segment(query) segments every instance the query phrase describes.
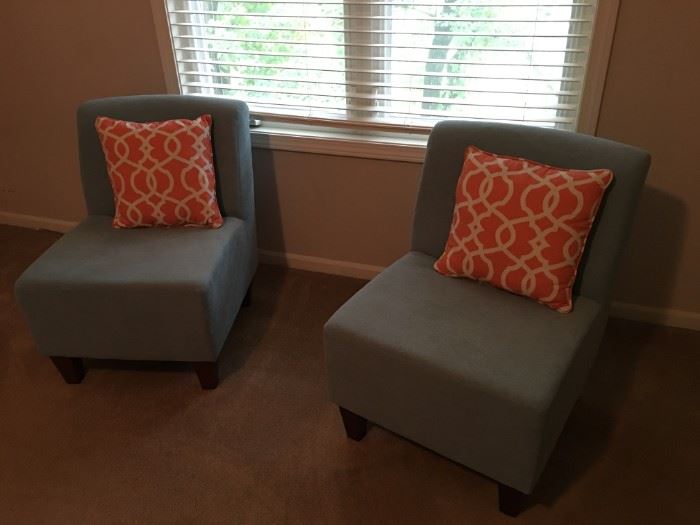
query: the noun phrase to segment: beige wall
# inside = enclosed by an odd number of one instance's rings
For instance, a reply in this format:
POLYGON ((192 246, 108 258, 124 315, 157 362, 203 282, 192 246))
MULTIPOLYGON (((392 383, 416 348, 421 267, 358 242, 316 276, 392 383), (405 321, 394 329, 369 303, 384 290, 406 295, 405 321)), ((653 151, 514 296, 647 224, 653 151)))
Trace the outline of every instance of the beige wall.
POLYGON ((79 219, 85 212, 79 181, 75 111, 78 104, 86 99, 105 96, 163 92, 164 82, 149 2, 142 0, 97 1, 93 0, 3 0, 0 18, 0 45, 3 50, 0 96, 5 123, 0 134, 0 188, 0 210, 67 220, 79 219))
POLYGON ((598 135, 645 147, 652 155, 652 167, 620 278, 616 296, 631 303, 700 312, 700 171, 694 157, 698 152, 700 105, 697 101, 700 92, 700 33, 696 24, 700 19, 700 3, 683 1, 661 2, 654 0, 623 0, 619 17, 599 122, 598 135))
MULTIPOLYGON (((2 39, 6 49, 17 49, 9 58, 9 78, 22 78, 16 85, 3 82, 0 100, 13 102, 2 113, 10 121, 12 132, 2 132, 1 187, 13 186, 14 193, 0 192, 0 210, 70 220, 79 219, 84 213, 79 185, 74 125, 75 106, 90 97, 163 91, 164 85, 149 5, 145 0, 41 2, 40 10, 24 0, 12 0, 4 6, 2 39)), ((599 135, 648 148, 655 160, 618 286, 617 300, 649 306, 700 312, 700 245, 700 185, 694 159, 695 122, 699 122, 698 104, 692 102, 700 91, 697 67, 700 43, 693 21, 700 18, 700 4, 683 1, 683 8, 670 9, 656 0, 623 0, 600 118, 599 135)), ((254 151, 261 249, 385 266, 408 248, 413 203, 421 167, 414 164, 263 150, 254 151)))
POLYGON ((257 214, 259 225, 259 244, 262 249, 382 266, 388 265, 407 251, 410 241, 412 214, 421 168, 419 164, 404 163, 267 150, 254 150, 257 214))

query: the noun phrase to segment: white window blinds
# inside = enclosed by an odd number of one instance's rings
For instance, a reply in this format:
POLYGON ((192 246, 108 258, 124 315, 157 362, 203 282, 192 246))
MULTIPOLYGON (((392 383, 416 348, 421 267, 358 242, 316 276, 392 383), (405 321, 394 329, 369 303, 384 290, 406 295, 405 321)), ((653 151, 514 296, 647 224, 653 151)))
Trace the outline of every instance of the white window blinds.
POLYGON ((535 1, 531 0, 271 0, 264 2, 245 0, 167 0, 166 4, 182 93, 227 96, 245 100, 256 115, 354 122, 427 128, 437 121, 452 118, 493 120, 574 129, 578 114, 596 6, 596 0, 535 1))

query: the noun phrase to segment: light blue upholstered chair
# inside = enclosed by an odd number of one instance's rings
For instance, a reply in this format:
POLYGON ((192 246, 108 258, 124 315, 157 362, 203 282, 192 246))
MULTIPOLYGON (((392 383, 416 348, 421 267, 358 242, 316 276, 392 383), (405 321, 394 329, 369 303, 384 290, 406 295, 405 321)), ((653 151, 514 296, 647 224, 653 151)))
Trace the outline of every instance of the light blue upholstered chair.
POLYGON ((324 336, 331 399, 339 405, 347 435, 357 441, 364 437, 369 420, 491 478, 499 483, 499 506, 504 513, 516 516, 534 488, 594 362, 606 322, 615 271, 650 163, 649 154, 636 148, 598 138, 563 131, 493 123, 447 122, 437 125, 430 136, 415 214, 411 251, 382 272, 339 309, 326 324, 324 336), (450 229, 456 184, 468 144, 499 154, 524 157, 561 167, 613 169, 615 177, 601 208, 578 273, 573 312, 562 315, 536 302, 474 281, 441 276, 431 267, 442 251, 450 229))
POLYGON ((181 361, 192 362, 203 388, 215 388, 218 383, 217 358, 240 307, 250 301, 249 289, 257 264, 255 212, 248 107, 242 102, 213 98, 170 95, 153 95, 102 99, 85 102, 78 110, 78 124, 81 176, 89 216, 59 240, 26 270, 16 283, 16 296, 26 315, 39 352, 50 357, 68 383, 80 383, 84 374, 82 358, 181 361), (206 113, 213 115, 212 138, 216 173, 218 202, 225 221, 220 229, 176 228, 114 229, 111 224, 114 208, 113 196, 100 143, 94 127, 95 118, 100 115, 140 122, 196 117, 206 113))

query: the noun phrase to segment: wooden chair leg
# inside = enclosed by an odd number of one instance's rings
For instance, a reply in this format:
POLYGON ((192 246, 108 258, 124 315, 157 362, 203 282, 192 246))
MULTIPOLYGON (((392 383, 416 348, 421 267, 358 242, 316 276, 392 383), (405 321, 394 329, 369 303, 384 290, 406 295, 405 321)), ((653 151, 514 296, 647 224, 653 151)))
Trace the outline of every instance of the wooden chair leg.
POLYGON ((207 390, 214 389, 219 385, 218 362, 193 362, 192 365, 198 377, 202 389, 207 390))
POLYGON ((365 436, 367 432, 367 419, 364 418, 342 407, 339 407, 340 412, 343 422, 347 437, 356 441, 362 440, 365 436))
POLYGON ((248 307, 251 305, 252 301, 252 284, 251 284, 248 289, 246 293, 242 302, 242 307, 248 307))
POLYGON ((522 511, 526 509, 528 499, 527 495, 509 486, 500 483, 498 484, 499 506, 500 512, 511 517, 517 517, 522 511))
POLYGON ((59 356, 50 356, 50 358, 57 369, 67 384, 77 384, 81 383, 85 375, 85 372, 82 358, 75 358, 59 356))

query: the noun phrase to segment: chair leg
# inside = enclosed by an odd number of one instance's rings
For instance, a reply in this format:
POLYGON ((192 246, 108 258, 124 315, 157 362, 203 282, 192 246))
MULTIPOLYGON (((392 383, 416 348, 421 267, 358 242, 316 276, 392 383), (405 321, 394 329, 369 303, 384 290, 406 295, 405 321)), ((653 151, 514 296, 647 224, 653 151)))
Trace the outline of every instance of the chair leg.
POLYGON ((251 284, 248 289, 243 299, 242 303, 242 307, 248 307, 251 305, 252 301, 252 284, 251 284))
POLYGON ((527 495, 513 488, 498 482, 499 508, 500 512, 511 517, 517 517, 526 508, 528 497, 527 495))
POLYGON ((367 419, 364 418, 342 407, 339 407, 340 412, 343 422, 347 437, 356 441, 361 441, 365 436, 367 432, 367 419))
POLYGON ((202 389, 207 390, 215 389, 219 385, 218 362, 193 362, 192 365, 198 377, 202 389))
POLYGON ((67 384, 77 384, 81 383, 85 375, 85 372, 82 358, 75 358, 59 356, 50 356, 50 358, 57 369, 67 384))

